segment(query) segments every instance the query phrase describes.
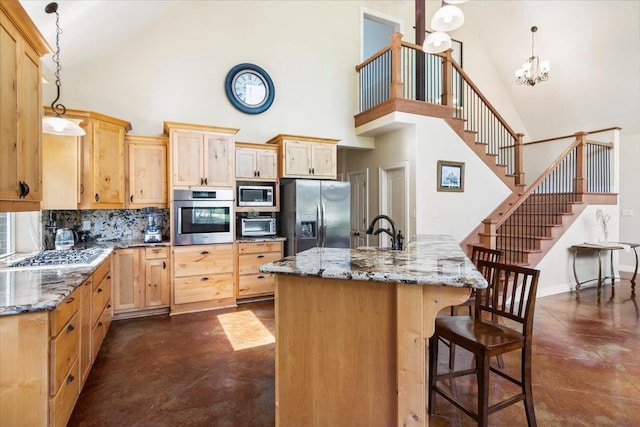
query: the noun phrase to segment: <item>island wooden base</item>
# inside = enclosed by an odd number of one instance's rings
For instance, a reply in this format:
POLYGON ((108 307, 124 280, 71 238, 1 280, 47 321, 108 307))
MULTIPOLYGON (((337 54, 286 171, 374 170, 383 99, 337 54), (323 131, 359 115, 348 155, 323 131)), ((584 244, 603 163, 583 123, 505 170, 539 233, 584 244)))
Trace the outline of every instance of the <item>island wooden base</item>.
POLYGON ((410 285, 364 281, 328 279, 315 277, 277 274, 276 279, 276 423, 277 427, 300 426, 427 426, 425 384, 428 364, 425 340, 433 334, 435 316, 442 307, 463 303, 469 297, 470 288, 410 285))

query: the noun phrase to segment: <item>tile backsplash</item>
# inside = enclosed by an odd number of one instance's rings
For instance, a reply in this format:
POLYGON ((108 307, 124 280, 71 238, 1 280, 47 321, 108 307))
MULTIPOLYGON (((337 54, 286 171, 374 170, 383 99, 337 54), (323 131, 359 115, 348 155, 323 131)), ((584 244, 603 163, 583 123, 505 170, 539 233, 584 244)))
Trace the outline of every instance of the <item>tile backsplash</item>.
MULTIPOLYGON (((116 210, 102 209, 100 210, 42 210, 42 218, 44 247, 49 249, 54 247, 55 229, 64 227, 73 229, 80 233, 83 223, 89 221, 91 230, 86 235, 88 241, 131 240, 142 239, 146 224, 147 216, 142 210, 116 210)), ((162 232, 164 240, 168 240, 169 232, 169 209, 158 209, 162 213, 163 223, 162 232)))

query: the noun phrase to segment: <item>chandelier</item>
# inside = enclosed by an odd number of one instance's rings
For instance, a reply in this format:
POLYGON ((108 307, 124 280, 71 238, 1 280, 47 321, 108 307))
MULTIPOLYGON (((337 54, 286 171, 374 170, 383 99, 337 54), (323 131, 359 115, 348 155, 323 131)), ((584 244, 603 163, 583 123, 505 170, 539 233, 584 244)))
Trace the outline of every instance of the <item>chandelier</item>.
POLYGON ((515 71, 516 83, 519 85, 525 84, 533 87, 536 83, 548 80, 549 74, 550 64, 548 60, 540 61, 538 56, 535 56, 534 51, 534 36, 538 29, 536 26, 531 27, 532 39, 532 50, 531 57, 526 60, 519 69, 515 71))
POLYGON ((59 22, 58 4, 54 2, 48 4, 45 8, 45 12, 49 14, 55 13, 56 17, 56 51, 52 58, 56 66, 55 76, 56 80, 57 95, 51 104, 51 108, 56 116, 48 116, 43 118, 42 129, 43 133, 55 135, 81 136, 87 134, 76 121, 67 119, 60 117, 66 113, 66 107, 61 103, 57 103, 61 95, 61 83, 60 74, 61 70, 60 59, 60 35, 62 32, 59 22))

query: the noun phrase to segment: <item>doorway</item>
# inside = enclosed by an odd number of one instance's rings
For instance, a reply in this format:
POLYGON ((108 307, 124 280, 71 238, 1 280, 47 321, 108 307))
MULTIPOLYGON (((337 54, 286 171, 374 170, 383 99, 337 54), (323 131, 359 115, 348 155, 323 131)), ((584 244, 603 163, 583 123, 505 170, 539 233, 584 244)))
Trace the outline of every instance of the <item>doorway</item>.
MULTIPOLYGON (((379 168, 380 203, 379 208, 380 214, 384 214, 392 218, 396 224, 398 230, 401 230, 406 239, 410 234, 408 213, 409 211, 409 190, 408 185, 409 179, 408 175, 409 171, 407 160, 396 164, 383 166, 379 168)), ((380 246, 391 246, 391 242, 390 237, 381 232, 380 246)))
POLYGON ((402 32, 402 21, 392 16, 386 15, 376 11, 363 8, 361 10, 361 30, 362 34, 361 59, 363 61, 372 56, 386 46, 390 44, 390 36, 396 32, 402 32))
POLYGON ((368 226, 368 169, 347 172, 347 176, 350 183, 351 193, 351 227, 350 232, 351 240, 350 247, 355 248, 368 245, 368 239, 366 234, 366 230, 368 226))

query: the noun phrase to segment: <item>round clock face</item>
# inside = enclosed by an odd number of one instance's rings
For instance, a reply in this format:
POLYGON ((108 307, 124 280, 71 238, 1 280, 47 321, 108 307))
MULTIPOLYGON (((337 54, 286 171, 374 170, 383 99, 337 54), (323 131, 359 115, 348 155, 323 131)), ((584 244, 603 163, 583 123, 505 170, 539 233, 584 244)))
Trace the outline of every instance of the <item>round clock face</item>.
POLYGON ((225 82, 225 88, 227 96, 232 104, 239 110, 249 114, 257 114, 266 111, 271 105, 273 101, 275 92, 273 82, 267 73, 259 66, 252 64, 244 63, 236 66, 231 69, 227 75, 225 82))

